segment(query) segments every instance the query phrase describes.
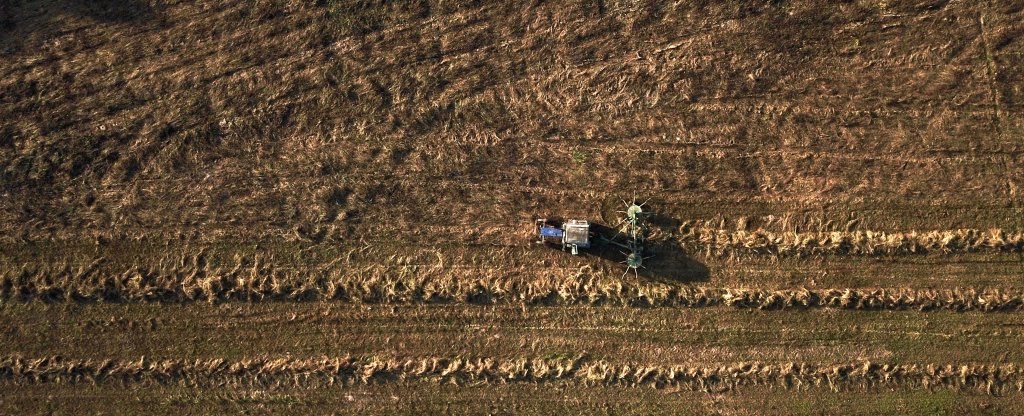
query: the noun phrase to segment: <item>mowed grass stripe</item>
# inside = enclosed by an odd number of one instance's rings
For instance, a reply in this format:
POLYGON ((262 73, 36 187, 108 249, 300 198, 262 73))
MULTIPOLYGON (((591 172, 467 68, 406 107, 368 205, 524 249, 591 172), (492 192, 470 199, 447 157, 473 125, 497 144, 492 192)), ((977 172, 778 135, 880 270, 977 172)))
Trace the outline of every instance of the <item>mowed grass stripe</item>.
POLYGON ((286 386, 252 389, 211 386, 201 387, 174 385, 124 385, 116 383, 78 384, 55 383, 3 386, 9 396, 0 402, 0 412, 11 414, 73 413, 94 414, 116 411, 128 414, 223 414, 264 413, 301 415, 318 414, 474 414, 478 413, 547 415, 588 414, 704 415, 715 414, 772 415, 785 414, 813 415, 822 414, 867 415, 894 414, 906 415, 967 414, 986 412, 993 414, 1012 414, 1024 405, 1020 393, 999 396, 941 389, 931 391, 903 388, 836 391, 820 388, 781 389, 775 386, 747 386, 724 395, 675 389, 623 388, 618 386, 553 383, 524 383, 459 385, 424 382, 420 383, 385 383, 316 389, 286 386))
POLYGON ((892 388, 941 389, 984 392, 993 395, 1024 392, 1024 368, 1013 364, 998 365, 946 363, 910 364, 879 364, 868 362, 829 364, 790 363, 770 364, 747 362, 711 367, 692 365, 659 366, 642 364, 615 364, 583 358, 565 359, 429 357, 391 358, 345 356, 298 359, 287 357, 260 357, 235 360, 213 359, 186 359, 82 360, 59 357, 42 357, 0 356, 0 384, 80 383, 163 384, 171 383, 195 386, 229 386, 239 388, 294 386, 326 387, 342 385, 424 381, 457 384, 508 383, 546 383, 564 381, 586 385, 669 388, 718 393, 738 390, 748 386, 769 385, 787 388, 827 388, 834 391, 883 387, 892 388))
POLYGON ((331 303, 259 303, 255 304, 194 305, 107 304, 77 305, 7 304, 0 309, 0 321, 7 330, 0 337, 8 352, 38 357, 56 354, 95 359, 180 358, 184 357, 236 359, 263 356, 318 357, 323 355, 394 356, 469 356, 563 358, 580 356, 621 364, 635 362, 662 365, 686 364, 715 365, 747 361, 831 363, 859 360, 894 363, 958 362, 967 363, 1023 363, 1024 318, 1017 314, 878 312, 817 310, 773 313, 725 309, 653 309, 570 307, 486 307, 459 305, 372 306, 331 303))
MULTIPOLYGON (((748 269, 740 259, 721 259, 709 264, 684 256, 654 258, 640 277, 622 276, 623 267, 612 258, 577 258, 550 250, 530 264, 522 257, 506 265, 462 267, 439 250, 429 254, 430 264, 416 257, 393 254, 379 262, 363 256, 360 248, 332 254, 303 251, 283 253, 290 262, 307 262, 309 266, 280 266, 274 252, 253 256, 237 253, 225 262, 204 248, 190 255, 157 257, 145 262, 133 259, 84 258, 80 261, 46 261, 34 253, 15 253, 0 272, 0 299, 57 301, 212 302, 293 300, 298 301, 330 300, 366 303, 503 303, 542 305, 567 304, 683 307, 726 306, 767 309, 805 309, 809 308, 1016 311, 1024 307, 1024 294, 1015 283, 1019 265, 1011 258, 1000 261, 982 256, 972 261, 919 268, 896 262, 890 267, 876 260, 803 263, 789 271, 781 261, 774 269, 771 262, 759 262, 748 269)), ((476 256, 515 255, 515 251, 495 252, 495 247, 482 247, 476 256)))
MULTIPOLYGON (((10 298, 180 300, 235 298, 326 298, 378 300, 401 298, 430 299, 426 291, 438 292, 438 301, 461 301, 460 295, 504 293, 494 299, 538 299, 535 294, 590 282, 587 288, 571 289, 555 299, 569 300, 586 294, 580 291, 602 292, 599 287, 616 284, 659 291, 732 288, 767 291, 854 289, 862 291, 880 288, 922 290, 968 289, 1017 291, 1024 268, 1019 251, 1004 251, 983 245, 974 247, 964 240, 949 240, 972 252, 944 252, 941 240, 935 239, 940 248, 901 254, 761 254, 755 249, 740 248, 719 254, 700 249, 700 244, 680 243, 677 236, 662 234, 650 245, 641 278, 622 277, 624 256, 612 250, 597 250, 576 256, 534 244, 528 230, 520 230, 507 245, 455 242, 438 242, 422 246, 403 241, 354 241, 314 244, 298 241, 256 241, 226 240, 192 244, 162 242, 158 240, 101 242, 57 241, 46 244, 4 244, 0 258, 0 294, 10 298), (191 287, 208 285, 196 292, 191 287), (389 294, 383 299, 373 293, 389 294)), ((854 241, 867 249, 908 251, 910 240, 898 239, 889 247, 887 238, 900 235, 882 233, 875 248, 869 247, 872 240, 854 241)), ((818 233, 776 233, 793 243, 787 250, 817 251, 808 238, 818 233)), ((492 233, 482 239, 500 239, 509 235, 492 233)), ((629 301, 619 295, 610 301, 629 301)), ((982 241, 988 233, 974 233, 982 241)))
POLYGON ((343 270, 315 274, 278 272, 264 275, 258 267, 195 273, 154 274, 140 266, 116 275, 97 273, 94 265, 77 269, 26 269, 0 274, 0 299, 20 301, 73 302, 189 302, 318 301, 329 300, 360 303, 445 303, 555 305, 618 305, 638 307, 707 307, 724 306, 770 310, 830 308, 857 310, 934 310, 1008 312, 1024 310, 1024 293, 1017 289, 959 287, 938 289, 891 288, 830 288, 772 289, 699 287, 670 283, 592 275, 584 266, 577 274, 564 276, 552 275, 529 279, 508 278, 496 273, 465 279, 447 277, 428 279, 416 275, 414 266, 394 272, 364 270, 350 275, 343 270))

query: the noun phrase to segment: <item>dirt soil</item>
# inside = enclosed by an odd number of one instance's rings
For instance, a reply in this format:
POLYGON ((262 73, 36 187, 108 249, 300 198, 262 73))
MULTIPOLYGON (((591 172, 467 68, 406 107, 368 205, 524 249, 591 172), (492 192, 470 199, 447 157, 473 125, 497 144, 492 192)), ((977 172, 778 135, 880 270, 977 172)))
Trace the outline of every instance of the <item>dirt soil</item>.
POLYGON ((0 322, 0 413, 161 411, 169 413, 278 412, 639 413, 828 413, 860 406, 863 413, 1002 413, 1021 407, 1024 359, 1020 352, 1024 289, 1024 1, 864 0, 842 2, 590 0, 555 1, 157 0, 0 0, 0 322), (535 218, 584 219, 613 230, 632 199, 648 202, 648 260, 638 273, 626 273, 619 250, 595 248, 576 255, 535 243, 535 218))

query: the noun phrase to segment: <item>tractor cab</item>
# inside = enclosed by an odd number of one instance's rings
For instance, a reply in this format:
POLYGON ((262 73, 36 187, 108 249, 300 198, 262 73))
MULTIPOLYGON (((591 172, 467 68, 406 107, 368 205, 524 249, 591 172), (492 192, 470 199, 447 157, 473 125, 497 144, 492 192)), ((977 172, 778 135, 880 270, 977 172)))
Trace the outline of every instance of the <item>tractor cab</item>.
POLYGON ((571 220, 560 224, 556 222, 545 219, 537 219, 537 225, 539 238, 538 243, 548 243, 557 244, 561 246, 564 251, 568 247, 573 255, 579 255, 579 248, 591 248, 590 233, 590 223, 585 220, 571 220))

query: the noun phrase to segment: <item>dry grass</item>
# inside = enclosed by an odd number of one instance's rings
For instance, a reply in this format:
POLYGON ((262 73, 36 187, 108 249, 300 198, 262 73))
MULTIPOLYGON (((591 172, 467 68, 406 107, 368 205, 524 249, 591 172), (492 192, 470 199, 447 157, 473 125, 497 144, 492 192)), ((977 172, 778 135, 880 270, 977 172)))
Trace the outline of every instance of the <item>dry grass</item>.
POLYGON ((847 231, 803 232, 776 232, 760 229, 750 231, 715 228, 707 223, 696 225, 687 223, 682 226, 681 241, 684 247, 710 255, 725 256, 736 254, 753 254, 783 256, 853 255, 884 256, 936 253, 949 254, 983 252, 1021 252, 1024 248, 1024 232, 1009 232, 999 229, 981 230, 969 229, 915 232, 888 232, 851 230, 847 231))
MULTIPOLYGON (((350 303, 657 306, 683 314, 679 307, 766 309, 783 320, 806 308, 825 314, 847 309, 1014 312, 1024 309, 1020 186, 1024 169, 1022 68, 1024 8, 1014 2, 880 1, 838 2, 579 1, 569 2, 434 0, 410 2, 337 0, 155 1, 0 0, 0 304, 101 308, 117 302, 184 303, 183 308, 252 302, 329 300, 350 303), (577 216, 612 225, 620 199, 634 193, 654 197, 653 266, 686 273, 622 279, 614 258, 564 256, 529 245, 533 217, 577 216)), ((88 383, 163 386, 174 384, 235 387, 356 385, 421 380, 463 384, 570 383, 583 387, 649 385, 707 392, 784 387, 947 389, 996 394, 1022 391, 1020 368, 1012 363, 812 363, 797 356, 790 365, 754 363, 715 367, 630 364, 581 359, 469 358, 441 355, 303 359, 260 355, 242 359, 79 360, 59 358, 41 342, 35 359, 16 355, 25 330, 9 335, 15 346, 0 362, 0 385, 33 386, 88 383)))
POLYGON ((137 266, 119 273, 97 272, 103 260, 85 266, 73 267, 69 265, 5 271, 0 276, 0 298, 15 300, 74 301, 153 301, 176 302, 205 301, 209 302, 283 300, 334 300, 376 303, 440 302, 493 303, 520 303, 534 305, 570 304, 685 307, 720 306, 767 309, 793 309, 826 307, 848 309, 882 309, 1014 311, 1024 308, 1024 293, 1013 289, 985 289, 963 288, 939 289, 889 288, 867 289, 812 289, 782 290, 710 288, 641 280, 627 281, 614 276, 593 273, 586 267, 571 275, 556 274, 524 280, 492 274, 467 280, 438 266, 426 267, 412 265, 398 269, 369 268, 352 270, 342 264, 317 270, 278 269, 264 261, 243 259, 231 268, 208 268, 200 255, 156 268, 137 266))
POLYGON ((939 364, 892 365, 867 362, 831 365, 796 363, 781 364, 743 363, 713 367, 677 366, 649 366, 641 364, 613 364, 584 358, 566 359, 428 357, 404 358, 357 357, 304 359, 278 358, 255 358, 230 361, 221 359, 203 360, 154 360, 143 357, 136 361, 76 360, 59 357, 33 358, 7 356, 0 359, 0 382, 16 384, 29 383, 93 383, 116 382, 127 384, 180 384, 199 386, 221 386, 279 388, 290 386, 321 387, 340 385, 425 381, 460 384, 501 383, 547 383, 564 381, 592 385, 647 386, 720 393, 751 386, 763 385, 802 389, 811 388, 828 388, 834 391, 877 387, 970 390, 999 394, 1024 391, 1024 375, 1017 365, 939 364))
MULTIPOLYGON (((1 220, 4 238, 29 240, 154 237, 214 241, 225 235, 275 240, 301 234, 334 243, 386 231, 411 240, 416 229, 441 219, 468 228, 478 220, 524 219, 550 209, 593 214, 602 199, 639 188, 673 202, 662 213, 681 220, 710 217, 722 204, 749 211, 771 202, 768 213, 804 212, 835 203, 843 210, 887 210, 863 225, 865 229, 892 230, 885 217, 927 218, 931 229, 1010 227, 977 219, 976 209, 1005 220, 1005 174, 1019 165, 1020 144, 991 126, 988 71, 975 42, 978 28, 959 17, 978 14, 976 4, 854 3, 824 8, 813 2, 779 4, 656 2, 558 5, 545 3, 436 1, 413 3, 263 1, 194 3, 105 2, 96 9, 62 0, 36 0, 8 9, 16 23, 5 31, 0 87, 1 220), (582 148, 589 156, 583 169, 565 161, 582 148), (892 206, 907 201, 916 213, 892 206), (385 231, 374 229, 380 220, 391 223, 385 231), (693 202, 717 198, 709 207, 693 202)), ((995 61, 1021 45, 1008 22, 1021 11, 1004 7, 991 12, 995 61)), ((1020 106, 1011 96, 1000 100, 1004 114, 1020 106)), ((996 71, 1005 78, 1016 69, 1003 67, 996 71)))

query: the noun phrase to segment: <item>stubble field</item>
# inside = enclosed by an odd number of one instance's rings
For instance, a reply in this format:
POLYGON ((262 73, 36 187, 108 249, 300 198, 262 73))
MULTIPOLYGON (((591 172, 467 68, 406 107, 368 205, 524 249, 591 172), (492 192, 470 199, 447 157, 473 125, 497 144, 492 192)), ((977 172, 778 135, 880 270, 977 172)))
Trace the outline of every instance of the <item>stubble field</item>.
POLYGON ((0 413, 166 412, 417 413, 904 413, 1012 413, 1024 406, 1024 196, 1024 1, 807 2, 591 1, 123 1, 13 0, 0 3, 0 413), (583 218, 611 227, 633 195, 650 203, 649 259, 638 275, 624 274, 621 253, 595 249, 578 256, 534 244, 533 218, 583 218))

